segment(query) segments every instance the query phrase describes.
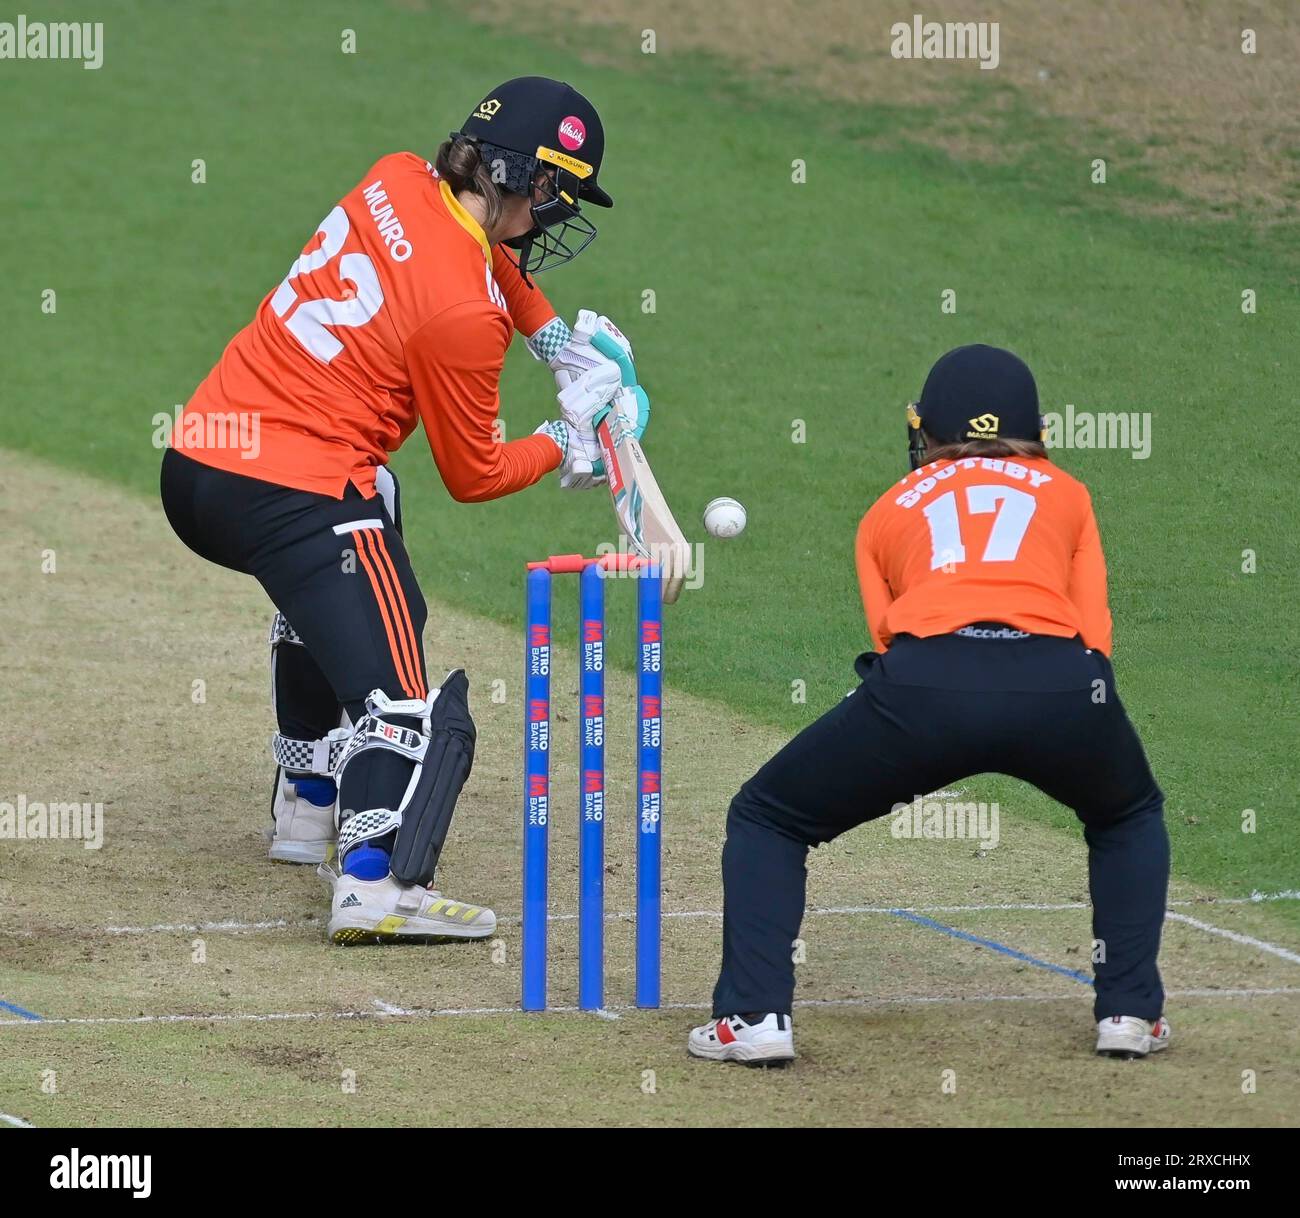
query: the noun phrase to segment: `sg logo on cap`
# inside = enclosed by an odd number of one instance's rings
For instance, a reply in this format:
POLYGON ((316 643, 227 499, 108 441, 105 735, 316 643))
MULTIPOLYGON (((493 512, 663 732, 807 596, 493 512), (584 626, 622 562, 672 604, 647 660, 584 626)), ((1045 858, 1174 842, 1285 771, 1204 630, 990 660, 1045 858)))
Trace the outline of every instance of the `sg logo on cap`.
POLYGON ((971 430, 969 434, 977 438, 980 437, 997 436, 999 427, 999 417, 987 412, 977 417, 969 420, 971 430))
POLYGON ((489 122, 500 109, 502 104, 498 99, 492 98, 482 102, 472 117, 480 118, 489 122))

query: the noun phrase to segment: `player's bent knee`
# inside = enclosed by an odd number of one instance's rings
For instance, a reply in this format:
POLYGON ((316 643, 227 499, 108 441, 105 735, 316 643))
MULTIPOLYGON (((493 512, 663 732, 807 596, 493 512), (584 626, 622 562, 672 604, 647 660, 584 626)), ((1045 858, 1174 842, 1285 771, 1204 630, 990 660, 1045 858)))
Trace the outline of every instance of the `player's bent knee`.
POLYGON ((766 797, 762 789, 752 781, 745 784, 733 798, 729 807, 727 822, 729 832, 733 825, 740 827, 749 825, 778 831, 789 836, 798 836, 790 819, 778 803, 766 797))
POLYGON ((454 670, 428 699, 392 699, 378 689, 367 698, 366 709, 339 760, 335 778, 341 783, 348 766, 367 753, 394 754, 409 763, 403 792, 393 807, 340 811, 338 857, 345 867, 348 852, 365 842, 391 838, 391 870, 395 878, 409 884, 430 884, 448 831, 457 798, 472 768, 476 731, 468 706, 468 682, 463 670, 454 670))
POLYGON ((1118 803, 1110 807, 1075 809, 1076 814, 1087 829, 1096 830, 1108 829, 1123 825, 1131 825, 1146 818, 1163 819, 1164 793, 1153 783, 1149 790, 1125 803, 1118 803))

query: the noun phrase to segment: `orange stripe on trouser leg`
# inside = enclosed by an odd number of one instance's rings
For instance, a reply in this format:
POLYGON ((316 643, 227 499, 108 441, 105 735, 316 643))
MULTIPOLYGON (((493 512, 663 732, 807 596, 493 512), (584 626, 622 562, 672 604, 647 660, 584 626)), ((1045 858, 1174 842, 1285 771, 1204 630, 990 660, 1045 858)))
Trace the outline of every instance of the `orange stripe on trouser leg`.
POLYGON ((427 683, 423 670, 417 636, 410 613, 408 603, 394 564, 382 533, 376 532, 373 537, 378 549, 380 559, 386 566, 391 578, 396 606, 410 646, 411 668, 419 691, 418 696, 427 699, 427 683))
POLYGON ((357 545, 358 556, 369 578, 378 606, 381 619, 389 644, 395 671, 407 697, 416 697, 406 672, 394 629, 387 601, 379 576, 367 551, 363 532, 357 531, 352 533, 357 545))
POLYGON ((365 530, 365 542, 385 592, 386 602, 392 615, 394 630, 404 663, 404 672, 414 691, 413 697, 423 697, 420 667, 405 614, 405 604, 400 585, 397 581, 382 544, 382 536, 378 530, 365 530))

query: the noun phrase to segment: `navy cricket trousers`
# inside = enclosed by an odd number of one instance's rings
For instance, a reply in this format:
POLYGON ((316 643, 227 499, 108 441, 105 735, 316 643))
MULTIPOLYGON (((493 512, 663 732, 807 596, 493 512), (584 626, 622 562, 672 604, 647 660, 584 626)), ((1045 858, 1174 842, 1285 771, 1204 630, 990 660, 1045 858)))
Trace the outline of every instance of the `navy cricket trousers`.
POLYGON ((921 639, 903 635, 884 654, 866 653, 856 661, 862 681, 857 689, 790 742, 745 783, 730 805, 722 862, 725 894, 722 967, 713 998, 713 1015, 791 1011, 795 983, 792 950, 805 908, 805 862, 808 849, 965 777, 995 771, 1029 782, 1077 813, 1087 842, 1094 936, 1104 944, 1104 960, 1095 964, 1096 1019, 1119 1015, 1155 1020, 1162 1012, 1164 995, 1157 964, 1169 872, 1169 846, 1163 820, 1163 797, 1116 692, 1110 661, 1078 640, 1035 636, 1018 639, 980 639, 949 635, 921 639))
MULTIPOLYGON (((423 634, 428 612, 400 532, 400 508, 395 522, 379 494, 367 500, 351 485, 342 499, 300 491, 214 468, 169 447, 163 457, 160 485, 163 508, 179 539, 202 558, 256 578, 305 644, 285 649, 276 671, 276 710, 281 732, 297 738, 316 739, 338 725, 341 705, 355 724, 365 713, 365 697, 377 688, 395 700, 428 696, 423 634)), ((398 807, 409 778, 410 762, 391 753, 371 751, 346 770, 341 801, 344 808, 398 807)), ((390 719, 401 726, 419 727, 417 718, 393 715, 390 719)))

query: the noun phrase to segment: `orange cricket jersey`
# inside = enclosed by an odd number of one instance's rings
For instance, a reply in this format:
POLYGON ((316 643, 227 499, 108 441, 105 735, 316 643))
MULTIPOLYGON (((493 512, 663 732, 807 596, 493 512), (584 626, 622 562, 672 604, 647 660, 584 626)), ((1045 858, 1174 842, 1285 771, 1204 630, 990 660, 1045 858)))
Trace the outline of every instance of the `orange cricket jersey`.
POLYGON ((491 499, 528 486, 561 463, 559 447, 544 434, 499 444, 494 429, 499 410, 498 380, 515 327, 531 336, 556 315, 542 292, 525 284, 514 261, 498 247, 490 247, 481 226, 464 210, 427 161, 410 152, 384 156, 320 224, 281 283, 263 300, 252 322, 237 334, 188 404, 173 432, 173 445, 205 464, 290 487, 341 498, 350 481, 368 498, 374 493, 375 467, 385 463, 422 418, 435 461, 452 496, 463 501, 491 499), (249 419, 234 430, 220 426, 234 411, 249 419), (237 431, 240 444, 224 442, 237 431))
POLYGON ((1085 486, 1046 459, 968 458, 930 463, 911 474, 877 500, 860 522, 855 545, 858 575, 870 631, 882 650, 901 632, 920 637, 948 633, 975 621, 1001 622, 1031 633, 1065 637, 1081 635, 1086 645, 1110 655, 1113 630, 1107 600, 1105 561, 1089 494, 1085 486))

